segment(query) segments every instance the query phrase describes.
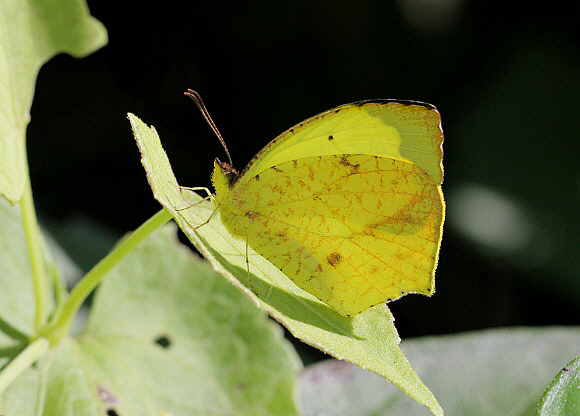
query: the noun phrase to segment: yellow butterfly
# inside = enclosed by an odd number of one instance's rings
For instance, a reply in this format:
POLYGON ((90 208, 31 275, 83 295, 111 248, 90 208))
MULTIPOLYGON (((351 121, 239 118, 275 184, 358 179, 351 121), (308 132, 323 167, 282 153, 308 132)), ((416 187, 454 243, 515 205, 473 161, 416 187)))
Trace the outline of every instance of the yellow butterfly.
MULTIPOLYGON (((216 193, 212 199, 224 225, 232 235, 245 240, 248 245, 278 268, 299 287, 310 293, 343 315, 354 315, 378 304, 394 300, 408 293, 432 294, 444 219, 442 151, 443 136, 439 114, 433 105, 410 101, 374 100, 347 104, 316 115, 287 130, 264 147, 239 174, 230 163, 215 161, 212 180, 216 193)), ((189 89, 186 95, 195 100, 221 141, 221 137, 197 93, 189 89)))

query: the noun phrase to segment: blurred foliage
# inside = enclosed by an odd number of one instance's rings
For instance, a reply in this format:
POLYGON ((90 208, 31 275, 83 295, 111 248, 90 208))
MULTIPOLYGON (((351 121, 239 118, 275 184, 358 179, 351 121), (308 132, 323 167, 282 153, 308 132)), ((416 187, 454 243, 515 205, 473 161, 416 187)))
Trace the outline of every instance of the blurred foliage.
MULTIPOLYGON (((446 414, 457 416, 498 415, 528 416, 536 414, 538 399, 558 369, 577 353, 580 332, 579 328, 553 327, 549 328, 527 328, 491 329, 456 335, 417 338, 403 341, 402 347, 406 355, 440 402, 446 414)), ((382 379, 348 363, 336 360, 326 360, 307 367, 301 376, 300 390, 304 405, 304 414, 308 416, 327 414, 346 416, 357 415, 430 415, 429 410, 419 405, 382 379)), ((577 415, 578 397, 577 363, 572 362, 565 367, 552 382, 543 397, 540 406, 542 416, 577 415)))

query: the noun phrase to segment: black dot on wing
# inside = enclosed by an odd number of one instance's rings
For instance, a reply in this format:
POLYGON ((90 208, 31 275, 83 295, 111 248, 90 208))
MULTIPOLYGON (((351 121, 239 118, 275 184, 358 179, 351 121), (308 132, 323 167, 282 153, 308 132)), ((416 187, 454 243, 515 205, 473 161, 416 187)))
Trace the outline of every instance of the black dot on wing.
POLYGON ((329 135, 328 138, 329 141, 334 140, 334 139, 333 135, 329 135))
POLYGON ((328 263, 329 264, 334 267, 335 266, 339 264, 342 260, 342 256, 338 252, 334 252, 330 254, 329 254, 326 259, 328 263))

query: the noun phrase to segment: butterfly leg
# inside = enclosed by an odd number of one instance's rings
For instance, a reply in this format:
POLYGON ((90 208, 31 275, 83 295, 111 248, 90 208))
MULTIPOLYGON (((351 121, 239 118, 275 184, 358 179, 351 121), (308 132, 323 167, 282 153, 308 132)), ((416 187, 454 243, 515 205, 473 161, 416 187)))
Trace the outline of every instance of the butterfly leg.
POLYGON ((257 295, 251 278, 250 271, 248 249, 248 239, 246 235, 245 248, 245 257, 247 272, 247 276, 250 287, 250 289, 253 293, 257 295))
POLYGON ((214 196, 208 188, 204 187, 187 187, 179 186, 180 190, 199 191, 203 191, 208 195, 205 197, 200 201, 183 208, 175 209, 178 211, 186 210, 200 203, 209 199, 209 200, 213 202, 214 196))
MULTIPOLYGON (((196 230, 201 227, 209 223, 214 216, 215 214, 218 210, 217 206, 212 212, 210 216, 208 217, 206 221, 203 222, 203 223, 196 226, 192 229, 196 230)), ((187 208, 191 208, 191 205, 190 207, 187 208)), ((192 205, 193 206, 196 204, 192 205)))
POLYGON ((212 199, 213 197, 213 195, 210 190, 206 187, 189 187, 179 186, 180 190, 200 191, 204 191, 207 195, 204 199, 212 199))
MULTIPOLYGON (((207 200, 214 201, 214 196, 208 188, 204 187, 189 187, 179 186, 180 191, 181 190, 198 191, 202 191, 206 193, 206 195, 203 199, 199 201, 182 208, 175 208, 176 212, 184 211, 191 208, 200 203, 207 200)), ((206 221, 198 225, 193 228, 195 230, 209 223, 219 209, 216 207, 206 221)))

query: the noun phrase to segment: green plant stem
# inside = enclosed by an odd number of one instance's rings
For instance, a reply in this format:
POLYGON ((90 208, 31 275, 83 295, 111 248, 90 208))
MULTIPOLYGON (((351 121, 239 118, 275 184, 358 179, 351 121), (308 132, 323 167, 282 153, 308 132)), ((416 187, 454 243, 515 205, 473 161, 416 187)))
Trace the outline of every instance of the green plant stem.
POLYGON ((52 320, 39 334, 46 337, 54 344, 58 343, 63 336, 68 333, 72 319, 84 301, 94 289, 101 281, 108 271, 150 234, 172 218, 169 212, 163 209, 144 223, 136 230, 121 240, 113 250, 109 253, 86 274, 72 290, 68 299, 62 306, 58 308, 52 320))
POLYGON ((44 338, 38 338, 23 350, 12 360, 6 365, 0 373, 0 395, 11 383, 17 377, 35 361, 49 349, 49 341, 44 338))
POLYGON ((33 281, 35 304, 35 311, 34 325, 37 330, 46 323, 48 311, 47 305, 48 295, 48 280, 42 251, 39 240, 39 230, 33 201, 31 187, 28 179, 26 182, 22 197, 20 201, 21 215, 26 241, 29 260, 33 281))

